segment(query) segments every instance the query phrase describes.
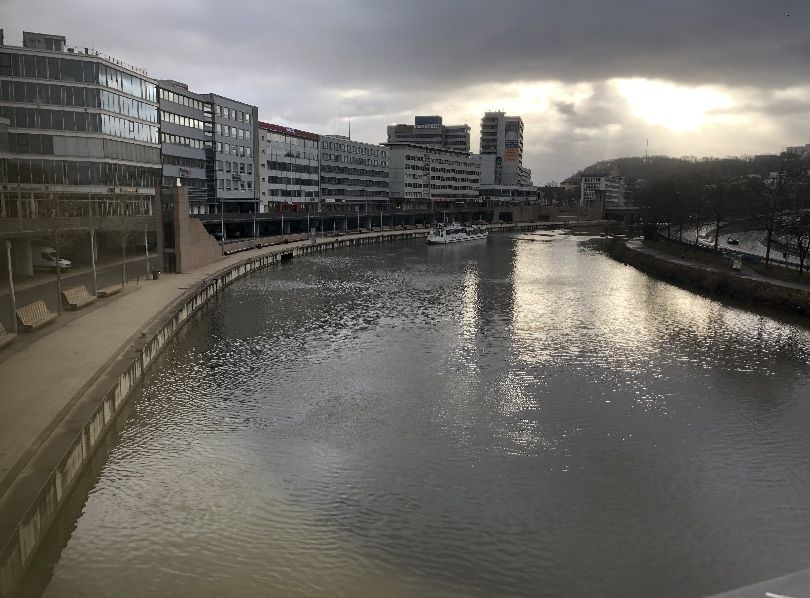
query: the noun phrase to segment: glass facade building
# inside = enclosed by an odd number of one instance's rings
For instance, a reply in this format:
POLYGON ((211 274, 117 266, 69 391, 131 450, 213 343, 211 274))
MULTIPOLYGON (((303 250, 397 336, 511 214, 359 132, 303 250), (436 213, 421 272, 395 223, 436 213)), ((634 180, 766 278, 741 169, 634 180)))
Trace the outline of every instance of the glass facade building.
POLYGON ((319 135, 288 127, 260 122, 259 126, 260 144, 260 212, 269 212, 278 210, 281 204, 292 204, 294 209, 312 210, 319 200, 319 135))
POLYGON ((87 48, 66 48, 56 35, 25 38, 32 47, 0 46, 0 117, 8 120, 8 147, 2 152, 2 198, 0 216, 18 215, 21 210, 28 212, 19 216, 36 216, 39 203, 56 197, 64 199, 100 200, 131 199, 150 203, 160 182, 159 120, 156 83, 141 70, 87 48), (52 40, 50 44, 35 44, 38 39, 52 40))

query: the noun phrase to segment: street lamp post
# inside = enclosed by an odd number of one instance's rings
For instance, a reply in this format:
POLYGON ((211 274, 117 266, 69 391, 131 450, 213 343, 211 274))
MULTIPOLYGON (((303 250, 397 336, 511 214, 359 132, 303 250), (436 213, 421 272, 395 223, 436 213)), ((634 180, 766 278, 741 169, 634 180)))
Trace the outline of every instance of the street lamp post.
POLYGON ((93 204, 91 199, 88 199, 88 204, 90 216, 90 245, 92 294, 97 296, 98 292, 97 276, 96 267, 96 248, 93 212, 93 204))
POLYGON ((13 333, 17 333, 16 308, 16 300, 14 288, 13 277, 11 247, 11 241, 6 239, 5 243, 8 271, 8 277, 10 293, 11 317, 11 325, 13 333))
POLYGON ((224 257, 225 254, 225 238, 224 215, 224 199, 220 197, 220 204, 221 226, 221 250, 224 257))

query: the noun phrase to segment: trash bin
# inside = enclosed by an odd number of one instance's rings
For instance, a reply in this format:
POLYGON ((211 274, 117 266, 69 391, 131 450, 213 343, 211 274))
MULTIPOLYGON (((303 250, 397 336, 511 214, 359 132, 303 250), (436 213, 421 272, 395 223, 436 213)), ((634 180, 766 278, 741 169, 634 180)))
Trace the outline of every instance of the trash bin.
POLYGON ((152 268, 151 271, 152 279, 154 280, 158 280, 160 276, 160 271, 156 268, 152 268))

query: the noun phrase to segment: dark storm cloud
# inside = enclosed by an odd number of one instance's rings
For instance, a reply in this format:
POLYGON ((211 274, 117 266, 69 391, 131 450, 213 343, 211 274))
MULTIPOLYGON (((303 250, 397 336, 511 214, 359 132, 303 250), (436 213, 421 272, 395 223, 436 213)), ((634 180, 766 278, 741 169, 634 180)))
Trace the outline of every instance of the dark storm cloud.
POLYGON ((563 116, 574 116, 576 112, 576 105, 572 102, 568 102, 559 100, 552 102, 553 107, 563 116))
MULTIPOLYGON (((384 141, 386 123, 409 120, 414 113, 443 109, 448 122, 461 114, 473 128, 473 149, 477 148, 477 119, 464 104, 475 93, 484 107, 502 106, 497 91, 510 83, 548 81, 591 84, 594 92, 587 100, 559 97, 550 98, 546 115, 522 114, 527 122, 527 164, 544 178, 560 178, 605 152, 634 153, 646 133, 615 88, 604 82, 614 78, 640 77, 669 80, 684 85, 708 84, 753 90, 734 111, 754 111, 764 120, 784 121, 785 114, 803 114, 804 97, 773 97, 769 89, 805 85, 810 57, 810 4, 805 1, 719 0, 650 1, 492 0, 309 0, 281 1, 145 0, 124 2, 92 0, 6 0, 0 4, 0 16, 9 42, 18 44, 22 29, 66 34, 70 43, 97 47, 117 57, 147 68, 151 75, 184 81, 197 91, 212 91, 259 105, 261 118, 329 133, 345 131, 347 116, 352 115, 352 133, 368 141, 384 141)), ((693 153, 699 153, 703 140, 693 140, 693 153)), ((782 139, 773 138, 770 149, 784 144, 782 139)))
POLYGON ((159 2, 97 3, 87 0, 71 3, 11 0, 0 11, 5 25, 29 29, 55 28, 84 43, 95 40, 114 50, 123 49, 135 59, 146 57, 152 70, 162 71, 165 61, 193 67, 204 56, 213 70, 230 71, 249 68, 287 76, 301 76, 329 85, 373 87, 422 85, 444 90, 473 83, 547 79, 577 81, 634 76, 664 78, 684 82, 706 82, 740 84, 789 83, 810 62, 810 34, 807 2, 746 0, 656 2, 634 0, 581 2, 518 0, 450 0, 415 2, 385 0, 265 2, 159 2))

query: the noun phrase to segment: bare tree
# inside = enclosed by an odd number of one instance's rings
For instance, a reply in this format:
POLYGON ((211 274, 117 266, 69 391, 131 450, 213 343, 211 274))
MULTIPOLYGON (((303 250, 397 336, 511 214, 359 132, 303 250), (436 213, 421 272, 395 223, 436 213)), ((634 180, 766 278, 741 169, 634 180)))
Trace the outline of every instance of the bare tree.
POLYGON ((126 269, 126 263, 127 247, 136 237, 141 230, 141 224, 138 216, 140 216, 140 206, 135 202, 122 201, 116 203, 112 208, 113 215, 106 218, 106 225, 105 227, 116 244, 121 247, 121 285, 124 286, 127 280, 126 269))
POLYGON ((799 260, 799 276, 803 274, 805 261, 810 251, 810 211, 807 206, 810 202, 810 181, 807 172, 800 171, 793 187, 790 209, 779 215, 775 224, 776 233, 789 249, 795 252, 799 260))
POLYGON ((804 264, 810 250, 810 214, 806 213, 795 213, 780 219, 779 227, 779 231, 787 243, 788 247, 794 251, 799 259, 799 275, 802 275, 804 271, 804 264))
POLYGON ((749 177, 749 185, 757 197, 755 208, 754 218, 759 221, 766 231, 766 247, 765 264, 769 263, 771 250, 779 213, 786 208, 800 173, 799 157, 794 154, 784 153, 779 157, 777 170, 749 177))
POLYGON ((45 242, 53 246, 55 254, 56 293, 57 313, 61 314, 63 310, 62 299, 62 270, 63 250, 70 245, 72 241, 73 231, 69 225, 70 219, 82 212, 71 200, 62 200, 58 194, 42 201, 38 211, 44 215, 44 233, 40 238, 45 242))

